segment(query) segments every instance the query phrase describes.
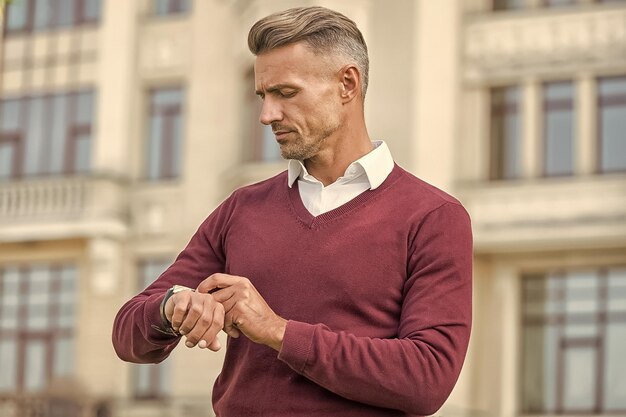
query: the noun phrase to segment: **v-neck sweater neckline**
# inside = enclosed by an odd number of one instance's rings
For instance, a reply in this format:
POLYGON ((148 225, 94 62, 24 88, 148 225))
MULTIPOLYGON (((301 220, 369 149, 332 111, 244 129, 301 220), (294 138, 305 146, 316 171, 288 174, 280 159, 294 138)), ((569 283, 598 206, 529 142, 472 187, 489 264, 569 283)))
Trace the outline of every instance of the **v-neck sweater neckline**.
POLYGON ((369 189, 347 202, 334 209, 316 216, 310 213, 305 206, 299 192, 298 180, 290 187, 286 187, 291 207, 300 222, 308 228, 313 229, 317 229, 328 223, 345 215, 363 205, 370 200, 383 192, 395 183, 401 177, 403 170, 395 163, 394 168, 382 184, 374 190, 369 189))

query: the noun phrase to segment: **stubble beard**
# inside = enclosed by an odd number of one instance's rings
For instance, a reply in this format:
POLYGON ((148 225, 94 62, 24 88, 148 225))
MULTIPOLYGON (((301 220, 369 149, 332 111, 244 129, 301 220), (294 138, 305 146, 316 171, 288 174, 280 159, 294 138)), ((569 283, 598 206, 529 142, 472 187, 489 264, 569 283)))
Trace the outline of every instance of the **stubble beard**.
POLYGON ((304 161, 317 155, 322 148, 327 138, 339 128, 339 126, 326 126, 319 133, 312 138, 306 139, 298 132, 293 132, 296 137, 281 144, 279 142, 282 159, 292 159, 304 161))

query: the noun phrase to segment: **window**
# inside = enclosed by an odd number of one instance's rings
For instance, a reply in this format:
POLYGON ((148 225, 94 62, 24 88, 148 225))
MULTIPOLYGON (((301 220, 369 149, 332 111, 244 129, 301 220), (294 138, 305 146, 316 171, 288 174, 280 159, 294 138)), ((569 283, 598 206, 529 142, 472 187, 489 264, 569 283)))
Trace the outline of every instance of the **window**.
POLYGON ((185 13, 189 11, 189 0, 153 0, 153 7, 155 15, 163 16, 168 15, 185 13))
POLYGON ((573 173, 574 144, 574 124, 575 116, 573 108, 573 88, 571 82, 556 82, 545 84, 543 92, 544 136, 544 174, 549 176, 560 175, 569 175, 573 173))
POLYGON ((254 72, 251 68, 246 79, 245 85, 248 86, 245 90, 246 107, 245 124, 248 128, 245 134, 246 142, 246 146, 244 146, 244 159, 249 162, 273 162, 281 160, 280 148, 277 143, 271 127, 261 124, 259 120, 262 104, 262 102, 254 92, 254 72))
POLYGON ((6 29, 7 33, 28 32, 39 31, 71 26, 75 26, 87 23, 96 23, 100 18, 101 0, 21 0, 12 2, 7 8, 6 29))
POLYGON ((522 155, 520 126, 519 103, 519 91, 517 87, 501 87, 492 89, 491 96, 491 179, 512 179, 521 177, 522 169, 522 155))
POLYGON ((524 8, 525 4, 525 0, 493 0, 493 10, 497 11, 502 10, 513 10, 520 9, 524 8))
POLYGON ((183 128, 183 121, 182 104, 184 96, 181 89, 161 89, 150 92, 150 103, 146 162, 146 175, 148 179, 155 180, 176 178, 180 175, 181 167, 181 155, 183 128))
POLYGON ((599 161, 599 172, 626 171, 626 76, 619 77, 610 77, 598 79, 598 120, 600 144, 599 161))
POLYGON ((623 359, 623 354, 626 350, 626 267, 604 270, 588 270, 526 276, 523 280, 523 364, 522 369, 523 411, 527 413, 572 413, 623 413, 626 409, 626 363, 623 359))
POLYGON ((67 173, 82 173, 90 171, 91 137, 91 129, 93 121, 93 93, 88 91, 74 93, 6 99, 0 102, 0 180, 26 176, 66 174, 67 173))
MULTIPOLYGON (((169 372, 170 368, 167 360, 158 364, 142 364, 134 365, 133 380, 133 388, 135 397, 148 399, 161 398, 169 394, 170 388, 169 383, 170 379, 169 372)), ((165 271, 171 262, 155 260, 144 261, 140 264, 139 279, 139 290, 145 288, 153 282, 161 273, 165 271)))
POLYGON ((10 392, 23 391, 34 392, 44 390, 53 378, 70 376, 73 371, 74 362, 75 290, 77 279, 74 266, 42 264, 18 267, 0 267, 0 358, 0 392, 10 392))
POLYGON ((569 6, 576 5, 577 1, 578 0, 544 0, 544 6, 548 8, 552 8, 565 7, 569 6))

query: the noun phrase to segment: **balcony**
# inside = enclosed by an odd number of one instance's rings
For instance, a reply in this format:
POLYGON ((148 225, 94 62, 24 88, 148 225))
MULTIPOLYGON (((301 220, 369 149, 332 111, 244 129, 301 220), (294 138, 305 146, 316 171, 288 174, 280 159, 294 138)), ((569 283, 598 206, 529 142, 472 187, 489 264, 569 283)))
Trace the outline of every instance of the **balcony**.
POLYGON ((127 232, 128 203, 127 186, 120 181, 112 178, 75 176, 70 177, 30 178, 0 183, 0 242, 12 242, 61 239, 96 236, 111 237, 119 237, 127 232))
POLYGON ((619 4, 596 5, 556 9, 539 13, 534 10, 482 14, 467 17, 463 31, 463 54, 465 62, 463 78, 470 83, 480 83, 529 76, 542 76, 583 71, 593 71, 599 68, 620 71, 626 66, 626 8, 619 4))
POLYGON ((601 177, 547 179, 515 183, 494 183, 465 186, 457 193, 472 217, 476 252, 483 253, 547 250, 555 248, 576 249, 580 247, 608 248, 626 244, 626 177, 622 175, 609 175, 601 177))

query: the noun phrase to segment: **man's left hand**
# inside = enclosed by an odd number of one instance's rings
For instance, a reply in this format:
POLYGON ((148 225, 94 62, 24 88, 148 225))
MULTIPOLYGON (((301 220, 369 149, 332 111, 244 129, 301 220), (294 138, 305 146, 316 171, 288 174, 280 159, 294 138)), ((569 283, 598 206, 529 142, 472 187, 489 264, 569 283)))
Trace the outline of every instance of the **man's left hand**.
POLYGON ((278 351, 281 347, 287 321, 276 314, 269 306, 253 285, 248 278, 220 273, 216 273, 207 278, 198 285, 197 291, 201 293, 212 292, 213 298, 224 306, 225 314, 224 331, 232 337, 238 337, 240 331, 253 342, 266 345, 278 351))

